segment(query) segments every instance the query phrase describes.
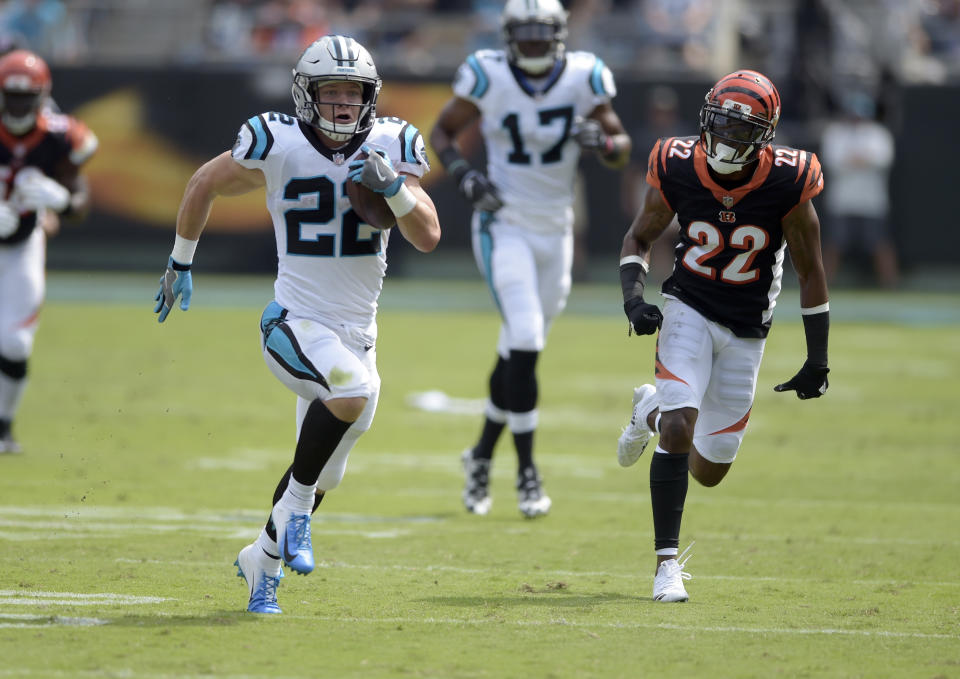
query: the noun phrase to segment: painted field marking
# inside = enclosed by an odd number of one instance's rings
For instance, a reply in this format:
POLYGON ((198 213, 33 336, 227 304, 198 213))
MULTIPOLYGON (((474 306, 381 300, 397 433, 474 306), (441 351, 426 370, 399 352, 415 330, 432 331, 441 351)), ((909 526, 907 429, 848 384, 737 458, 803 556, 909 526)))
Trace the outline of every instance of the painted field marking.
MULTIPOLYGON (((225 539, 248 539, 264 521, 267 511, 248 509, 222 511, 202 510, 192 514, 164 507, 144 507, 133 509, 110 507, 52 507, 0 506, 0 541, 59 541, 65 538, 119 537, 135 533, 164 533, 183 532, 213 534, 225 539)), ((362 537, 369 539, 395 539, 411 534, 410 525, 437 523, 444 520, 433 516, 403 516, 397 517, 344 513, 325 513, 314 517, 314 526, 321 526, 324 534, 362 537), (359 526, 387 524, 387 527, 363 528, 359 526)))
MULTIPOLYGON (((810 585, 822 584, 853 585, 867 587, 889 586, 894 587, 916 586, 937 587, 960 587, 960 581, 909 581, 887 580, 849 580, 770 576, 747 576, 697 574, 696 579, 703 580, 786 583, 810 585)), ((470 568, 442 565, 358 564, 339 562, 316 561, 316 569, 374 570, 425 573, 449 573, 467 575, 490 575, 490 569, 470 568)), ((514 577, 530 577, 534 575, 539 578, 570 577, 619 579, 635 580, 646 576, 633 572, 546 570, 533 568, 529 570, 497 570, 498 575, 514 577)), ((227 561, 208 561, 121 558, 114 559, 116 563, 198 568, 228 568, 227 561)))
POLYGON ((165 597, 127 595, 115 593, 92 593, 58 592, 27 590, 0 590, 0 606, 17 606, 30 605, 45 606, 50 605, 73 606, 99 606, 156 604, 175 600, 165 597))
POLYGON ((99 626, 109 624, 110 620, 86 617, 73 617, 53 615, 9 614, 0 612, 0 628, 34 629, 55 626, 99 626))
POLYGON ((457 625, 474 626, 489 625, 527 627, 568 627, 590 629, 653 629, 689 632, 751 634, 859 636, 863 637, 931 639, 956 640, 960 639, 960 634, 951 634, 912 632, 900 632, 884 630, 850 630, 831 628, 758 628, 731 626, 709 626, 620 622, 609 623, 599 622, 579 622, 560 619, 541 621, 511 621, 483 619, 437 618, 415 618, 393 617, 385 618, 363 617, 333 617, 285 615, 286 619, 296 619, 342 623, 352 622, 360 624, 398 624, 457 625))

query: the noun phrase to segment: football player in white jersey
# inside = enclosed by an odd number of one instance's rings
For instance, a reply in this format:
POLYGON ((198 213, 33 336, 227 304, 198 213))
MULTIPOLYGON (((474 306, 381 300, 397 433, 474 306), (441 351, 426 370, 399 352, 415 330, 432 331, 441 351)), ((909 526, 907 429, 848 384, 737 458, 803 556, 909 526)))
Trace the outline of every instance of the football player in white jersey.
POLYGON ((156 300, 157 319, 163 323, 179 296, 181 309, 188 310, 192 294, 191 263, 214 198, 241 194, 264 186, 277 241, 278 269, 274 296, 261 317, 261 344, 265 361, 273 374, 297 396, 297 441, 293 462, 275 489, 270 519, 255 541, 241 550, 236 563, 249 588, 248 611, 280 614, 276 593, 282 562, 294 571, 305 575, 314 569, 309 519, 325 493, 338 485, 345 471, 348 454, 360 435, 371 426, 381 384, 376 366, 377 302, 386 268, 387 241, 393 229, 378 230, 365 223, 351 205, 345 186, 354 181, 384 196, 402 235, 421 252, 433 251, 441 235, 436 208, 419 183, 428 168, 423 140, 416 128, 397 118, 377 118, 375 109, 381 81, 369 52, 352 38, 334 35, 320 38, 305 50, 294 68, 292 91, 297 116, 266 112, 252 117, 241 126, 235 146, 207 162, 191 178, 179 208, 175 241, 156 300))
POLYGON ((629 159, 631 142, 610 102, 617 91, 610 71, 594 53, 565 51, 566 13, 558 0, 508 0, 500 18, 506 50, 481 50, 469 56, 457 71, 452 97, 441 112, 429 139, 435 151, 474 209, 472 228, 474 254, 502 318, 497 347, 498 358, 490 378, 484 424, 478 442, 461 454, 466 478, 463 500, 468 511, 485 516, 490 511, 489 472, 494 446, 505 426, 511 431, 518 458, 518 506, 523 515, 530 518, 548 513, 552 502, 543 490, 533 455, 533 438, 537 423, 538 384, 535 369, 552 321, 564 307, 570 290, 573 253, 573 186, 582 149, 595 152, 604 164, 617 169, 629 159), (458 150, 456 138, 478 120, 485 145, 488 175, 470 166, 458 150))

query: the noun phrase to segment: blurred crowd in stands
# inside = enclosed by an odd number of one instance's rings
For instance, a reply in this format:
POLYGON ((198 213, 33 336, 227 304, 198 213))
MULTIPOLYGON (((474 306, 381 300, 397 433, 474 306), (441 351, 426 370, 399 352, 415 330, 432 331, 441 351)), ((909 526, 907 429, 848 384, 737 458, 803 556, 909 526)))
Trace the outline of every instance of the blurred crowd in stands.
MULTIPOLYGON (((660 83, 707 82, 740 66, 766 72, 791 106, 785 110, 777 140, 823 152, 822 145, 867 150, 863 153, 821 154, 835 190, 828 190, 824 222, 824 244, 827 264, 832 274, 857 243, 872 266, 876 282, 893 288, 900 276, 889 220, 888 184, 894 144, 890 129, 897 130, 896 86, 960 84, 960 0, 562 0, 569 11, 568 49, 587 49, 600 55, 618 78, 660 83)), ((374 53, 379 68, 387 77, 418 76, 446 81, 468 53, 478 49, 502 47, 499 20, 503 0, 6 0, 0 3, 0 50, 18 46, 32 48, 54 64, 163 66, 167 65, 289 65, 304 47, 326 33, 353 35, 374 53)), ((690 133, 689 125, 678 125, 677 94, 667 85, 652 89, 648 110, 629 116, 638 153, 622 174, 622 211, 632 215, 644 190, 645 153, 652 139, 662 134, 690 133)), ((670 252, 655 254, 655 266, 669 267, 670 252)))
MULTIPOLYGON (((448 74, 470 50, 499 45, 499 0, 162 0, 6 0, 0 4, 0 29, 7 40, 15 39, 40 52, 52 62, 109 62, 114 60, 178 62, 291 60, 291 56, 319 36, 333 31, 355 36, 394 72, 424 75, 448 74)), ((570 13, 569 46, 598 52, 617 74, 685 74, 715 76, 746 60, 779 82, 799 70, 808 70, 810 78, 832 74, 817 72, 831 68, 869 79, 885 72, 902 81, 939 83, 960 80, 960 0, 565 0, 570 13)))

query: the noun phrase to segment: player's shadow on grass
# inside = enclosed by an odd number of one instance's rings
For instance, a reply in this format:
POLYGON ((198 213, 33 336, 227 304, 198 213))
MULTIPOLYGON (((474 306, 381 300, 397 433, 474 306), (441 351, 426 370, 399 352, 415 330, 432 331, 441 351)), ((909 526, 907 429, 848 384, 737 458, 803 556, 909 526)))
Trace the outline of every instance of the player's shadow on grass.
POLYGON ((516 594, 496 596, 439 596, 422 598, 419 601, 436 605, 472 609, 505 606, 529 607, 534 606, 578 608, 618 603, 626 603, 635 604, 640 597, 617 593, 607 593, 585 594, 571 592, 567 589, 554 589, 549 587, 525 589, 516 594))

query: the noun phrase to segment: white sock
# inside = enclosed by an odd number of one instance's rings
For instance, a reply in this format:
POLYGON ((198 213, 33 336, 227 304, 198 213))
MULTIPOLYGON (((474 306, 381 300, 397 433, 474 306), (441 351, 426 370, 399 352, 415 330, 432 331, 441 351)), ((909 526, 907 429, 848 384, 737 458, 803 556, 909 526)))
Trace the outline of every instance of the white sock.
POLYGON ((270 537, 265 528, 263 528, 255 543, 265 555, 278 560, 279 558, 279 549, 276 541, 271 538, 270 537))
POLYGON ((308 486, 297 482, 292 475, 289 479, 287 487, 282 496, 279 502, 287 509, 298 514, 311 514, 313 508, 315 493, 317 487, 316 483, 308 486))

